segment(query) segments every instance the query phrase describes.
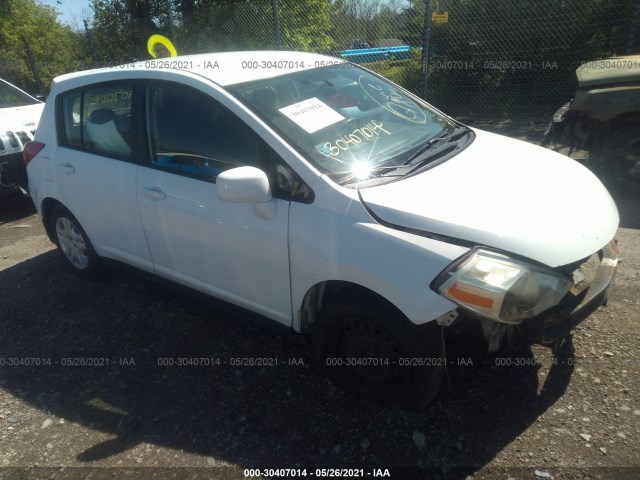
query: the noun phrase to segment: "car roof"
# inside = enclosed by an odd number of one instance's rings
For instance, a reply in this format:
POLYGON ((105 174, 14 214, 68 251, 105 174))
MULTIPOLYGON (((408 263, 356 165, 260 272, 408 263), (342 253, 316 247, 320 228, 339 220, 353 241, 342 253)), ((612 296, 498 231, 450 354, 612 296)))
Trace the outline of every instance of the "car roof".
POLYGON ((85 77, 97 77, 90 79, 96 81, 108 81, 109 77, 97 78, 115 71, 126 71, 130 72, 151 70, 159 72, 181 70, 197 74, 209 79, 223 87, 245 82, 270 78, 292 72, 310 69, 333 63, 346 63, 343 59, 312 53, 289 51, 245 51, 241 52, 226 52, 189 55, 160 59, 153 59, 112 66, 105 68, 69 73, 55 78, 54 82, 58 84, 85 77))

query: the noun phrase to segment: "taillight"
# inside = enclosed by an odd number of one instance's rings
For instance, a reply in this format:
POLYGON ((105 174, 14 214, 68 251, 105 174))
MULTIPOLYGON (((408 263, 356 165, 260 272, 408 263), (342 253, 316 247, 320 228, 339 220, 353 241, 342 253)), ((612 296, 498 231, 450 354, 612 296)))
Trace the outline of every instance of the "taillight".
POLYGON ((26 167, 30 162, 45 146, 45 144, 37 141, 28 141, 24 146, 23 155, 23 160, 26 167))

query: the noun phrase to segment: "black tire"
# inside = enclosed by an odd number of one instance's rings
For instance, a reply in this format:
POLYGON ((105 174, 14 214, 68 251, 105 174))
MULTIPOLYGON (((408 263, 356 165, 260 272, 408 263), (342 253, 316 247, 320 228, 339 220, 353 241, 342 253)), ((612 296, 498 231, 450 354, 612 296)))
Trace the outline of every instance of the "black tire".
POLYGON ((640 129, 636 128, 626 128, 613 135, 610 142, 610 147, 603 154, 602 160, 598 162, 596 172, 606 186, 615 193, 625 196, 634 196, 640 194, 640 129))
POLYGON ((100 260, 91 243, 86 233, 76 218, 65 208, 59 205, 52 210, 50 220, 50 226, 59 252, 63 259, 65 264, 75 273, 80 276, 86 278, 97 278, 102 272, 102 267, 100 260))
POLYGON ((440 329, 434 322, 421 326, 415 326, 399 311, 382 300, 370 295, 339 295, 326 302, 312 328, 312 339, 316 360, 336 385, 359 396, 380 404, 422 409, 431 402, 440 388, 446 369, 443 341, 440 329))

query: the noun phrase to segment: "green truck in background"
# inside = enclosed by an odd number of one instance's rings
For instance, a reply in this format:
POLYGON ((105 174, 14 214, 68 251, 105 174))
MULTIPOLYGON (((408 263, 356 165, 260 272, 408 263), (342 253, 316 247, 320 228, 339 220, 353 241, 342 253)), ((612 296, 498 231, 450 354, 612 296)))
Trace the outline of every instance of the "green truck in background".
POLYGON ((541 145, 558 150, 562 147, 569 147, 569 156, 575 150, 582 150, 586 152, 585 163, 615 192, 625 195, 637 195, 640 191, 640 55, 631 55, 584 62, 576 71, 578 84, 574 98, 561 107, 555 114, 544 135, 541 145))

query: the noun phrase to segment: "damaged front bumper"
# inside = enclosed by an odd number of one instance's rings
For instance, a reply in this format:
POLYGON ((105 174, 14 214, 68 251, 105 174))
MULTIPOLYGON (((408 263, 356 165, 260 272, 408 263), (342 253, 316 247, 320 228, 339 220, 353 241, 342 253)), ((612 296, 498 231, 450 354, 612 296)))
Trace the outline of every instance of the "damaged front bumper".
POLYGON ((524 336, 530 343, 537 343, 545 345, 552 345, 569 334, 573 329, 600 306, 606 303, 609 291, 613 283, 618 262, 618 250, 616 242, 613 240, 595 255, 595 259, 590 259, 582 264, 576 272, 582 275, 582 269, 592 269, 591 274, 587 273, 565 297, 560 305, 536 317, 526 320, 518 325, 509 325, 489 320, 482 320, 483 331, 488 341, 489 351, 495 352, 501 349, 505 343, 511 343, 512 338, 522 342, 524 336))
POLYGON ((600 263, 588 288, 574 296, 573 301, 567 300, 566 306, 561 304, 561 310, 548 316, 541 321, 539 336, 535 341, 545 344, 549 344, 566 335, 576 326, 607 301, 609 291, 614 279, 619 255, 616 242, 613 240, 598 253, 600 263))
POLYGON ((19 188, 23 193, 27 194, 28 186, 28 181, 26 169, 23 160, 23 154, 24 144, 33 139, 36 130, 28 131, 13 131, 9 130, 5 132, 0 132, 0 194, 11 192, 19 188))

